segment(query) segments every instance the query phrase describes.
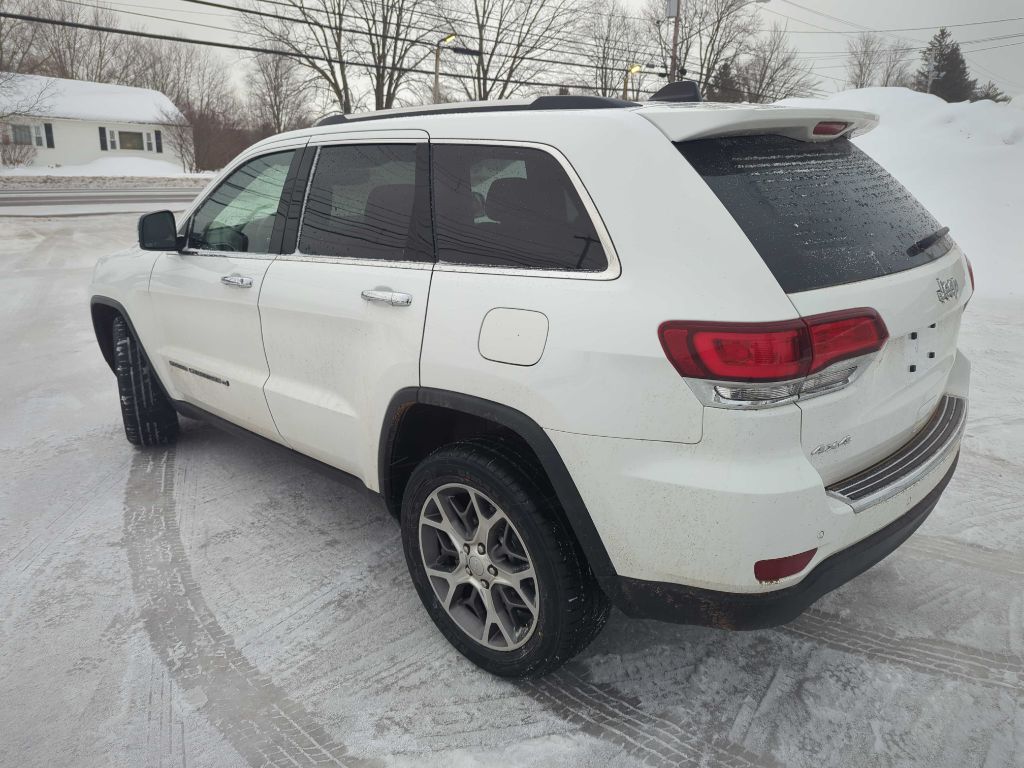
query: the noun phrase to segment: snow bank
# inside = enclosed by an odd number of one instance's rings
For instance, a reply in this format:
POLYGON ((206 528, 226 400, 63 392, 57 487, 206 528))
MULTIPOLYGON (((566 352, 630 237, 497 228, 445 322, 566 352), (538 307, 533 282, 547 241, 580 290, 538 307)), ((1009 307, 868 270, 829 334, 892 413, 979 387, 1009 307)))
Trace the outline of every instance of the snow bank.
POLYGON ((876 113, 882 118, 879 127, 853 141, 893 173, 950 231, 974 264, 979 294, 1024 296, 1024 165, 1024 110, 988 101, 950 104, 937 97, 900 88, 869 88, 836 93, 822 100, 790 99, 781 103, 795 105, 820 105, 822 101, 835 107, 857 109, 876 113))
POLYGON ((31 113, 32 117, 44 117, 118 122, 159 124, 180 118, 180 114, 167 96, 154 90, 119 85, 19 74, 4 90, 0 98, 0 114, 4 113, 5 105, 13 110, 27 102, 32 104, 41 93, 41 102, 31 113))
POLYGON ((181 166, 164 160, 140 157, 105 157, 80 165, 67 165, 52 167, 40 167, 6 168, 0 169, 0 176, 70 176, 93 177, 118 176, 177 177, 185 176, 208 177, 213 173, 189 174, 183 173, 181 166))

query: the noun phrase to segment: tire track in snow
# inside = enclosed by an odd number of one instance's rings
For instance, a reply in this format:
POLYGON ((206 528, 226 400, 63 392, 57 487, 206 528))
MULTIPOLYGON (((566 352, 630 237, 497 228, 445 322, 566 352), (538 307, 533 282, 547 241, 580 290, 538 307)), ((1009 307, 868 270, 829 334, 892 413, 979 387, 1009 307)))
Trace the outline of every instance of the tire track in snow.
POLYGON ((1001 576, 1024 578, 1024 558, 1009 552, 988 549, 972 544, 934 536, 919 536, 910 538, 900 549, 916 555, 962 564, 991 572, 1001 576))
POLYGON ((681 766, 720 766, 724 768, 770 768, 781 765, 771 756, 753 753, 736 743, 720 737, 710 737, 701 730, 687 729, 684 725, 646 711, 635 700, 620 693, 611 686, 589 682, 570 671, 563 669, 541 680, 521 683, 520 688, 547 709, 590 735, 619 745, 624 752, 648 765, 667 768, 681 766))
POLYGON ((181 539, 174 498, 175 450, 136 451, 130 468, 124 503, 124 540, 139 612, 153 649, 187 699, 197 707, 251 766, 279 766, 352 765, 357 764, 308 712, 247 660, 210 610, 195 579, 181 539))
POLYGON ((839 617, 819 610, 811 609, 792 622, 779 628, 781 632, 820 644, 832 649, 846 652, 885 663, 900 665, 925 674, 952 677, 965 682, 1017 691, 1024 685, 1024 658, 1014 654, 991 652, 941 639, 902 637, 891 631, 854 627, 844 623, 839 617))

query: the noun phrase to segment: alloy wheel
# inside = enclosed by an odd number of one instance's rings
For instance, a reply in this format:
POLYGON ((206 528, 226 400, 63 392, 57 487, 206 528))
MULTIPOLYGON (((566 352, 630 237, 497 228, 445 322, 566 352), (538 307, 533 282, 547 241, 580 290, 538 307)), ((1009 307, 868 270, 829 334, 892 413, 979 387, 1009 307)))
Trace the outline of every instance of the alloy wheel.
POLYGON ((510 651, 522 646, 530 639, 537 625, 539 588, 535 568, 521 536, 503 510, 478 490, 463 484, 446 484, 433 491, 422 506, 419 519, 419 539, 422 561, 435 595, 453 621, 472 639, 491 650, 510 651))

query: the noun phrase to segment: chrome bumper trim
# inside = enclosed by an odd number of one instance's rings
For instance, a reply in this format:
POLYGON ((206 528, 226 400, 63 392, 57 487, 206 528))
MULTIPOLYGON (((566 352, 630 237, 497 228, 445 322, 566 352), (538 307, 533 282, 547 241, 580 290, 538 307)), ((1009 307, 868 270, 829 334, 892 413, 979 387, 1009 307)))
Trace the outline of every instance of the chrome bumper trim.
POLYGON ((931 418, 912 440, 880 463, 826 488, 828 495, 850 505, 855 513, 882 502, 905 490, 926 475, 958 449, 966 424, 968 407, 966 398, 944 395, 931 418))

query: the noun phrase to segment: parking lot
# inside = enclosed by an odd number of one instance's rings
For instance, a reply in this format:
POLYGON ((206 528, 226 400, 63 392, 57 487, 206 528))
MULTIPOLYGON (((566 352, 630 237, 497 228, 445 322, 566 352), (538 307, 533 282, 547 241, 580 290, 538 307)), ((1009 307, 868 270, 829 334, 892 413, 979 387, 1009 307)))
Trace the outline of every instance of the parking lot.
POLYGON ((135 450, 124 440, 114 381, 96 347, 88 311, 88 279, 96 257, 133 241, 135 215, 0 219, 0 478, 0 764, 12 766, 476 766, 970 766, 1008 768, 1024 764, 1024 432, 1024 306, 1020 300, 977 296, 967 309, 961 345, 974 364, 971 415, 958 472, 931 518, 903 548, 874 569, 827 597, 796 622, 774 630, 740 633, 628 620, 616 612, 596 643, 557 674, 537 683, 510 683, 487 676, 457 654, 432 626, 408 581, 397 526, 379 505, 288 455, 187 421, 177 446, 164 450, 135 450))

